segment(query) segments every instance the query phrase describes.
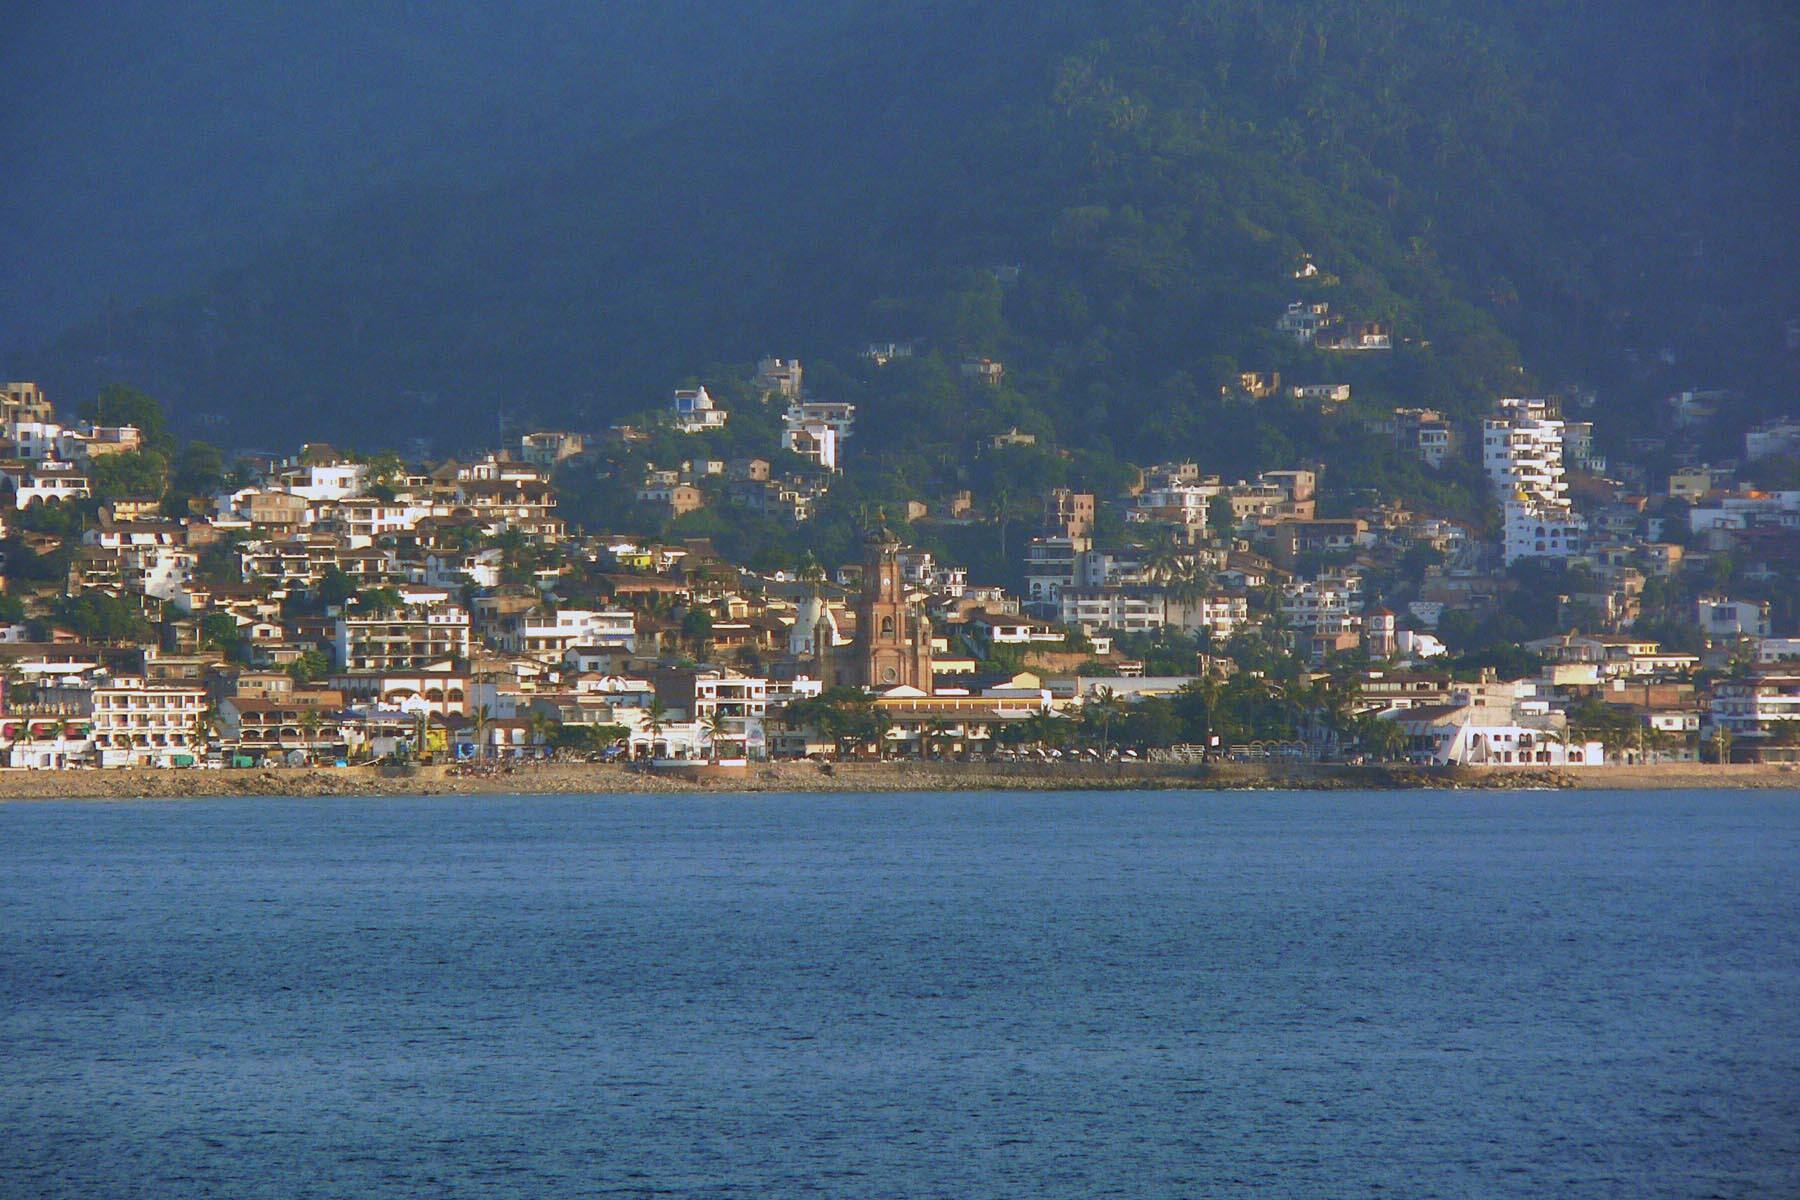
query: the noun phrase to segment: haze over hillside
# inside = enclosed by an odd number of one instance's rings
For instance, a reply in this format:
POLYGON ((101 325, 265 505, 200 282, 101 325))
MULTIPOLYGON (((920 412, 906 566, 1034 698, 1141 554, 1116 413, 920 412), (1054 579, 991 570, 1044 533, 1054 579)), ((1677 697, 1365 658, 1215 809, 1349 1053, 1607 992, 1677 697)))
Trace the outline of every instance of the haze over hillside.
MULTIPOLYGON (((767 351, 802 355, 821 385, 854 392, 855 348, 867 338, 919 338, 945 358, 988 354, 1009 364, 1009 388, 966 415, 976 427, 1022 424, 1071 443, 1104 439, 1123 453, 1218 451, 1220 422, 1233 423, 1232 452, 1275 461, 1299 434, 1220 412, 1217 389, 1244 369, 1342 373, 1373 401, 1430 403, 1467 415, 1501 392, 1571 380, 1597 388, 1609 412, 1639 414, 1668 388, 1701 384, 1743 388, 1755 413, 1792 406, 1794 373, 1783 324, 1800 311, 1789 185, 1800 99, 1784 65, 1796 45, 1794 13, 1780 5, 1639 5, 1623 28, 1615 13, 1575 4, 1309 3, 976 4, 950 1, 920 9, 830 9, 832 20, 627 21, 546 40, 543 26, 470 29, 453 44, 484 63, 466 93, 432 38, 397 16, 386 25, 398 71, 280 38, 278 64, 241 62, 244 78, 303 78, 297 89, 399 79, 391 101, 316 127, 259 169, 262 183, 343 201, 331 214, 309 199, 210 203, 198 187, 147 221, 161 232, 110 269, 91 245, 70 282, 34 249, 11 260, 70 317, 105 292, 150 297, 144 276, 173 261, 170 288, 141 306, 79 324, 14 363, 66 392, 128 378, 169 401, 179 422, 235 445, 331 434, 365 444, 491 432, 496 418, 593 426, 655 403, 679 378, 767 351), (1287 301, 1317 296, 1347 315, 1390 322, 1401 347, 1381 362, 1326 366, 1273 328, 1287 301), (1305 254, 1332 280, 1327 291, 1292 277, 1305 254)), ((928 394, 891 387, 862 399, 873 422, 937 413, 928 394)), ((123 214, 152 212, 153 170, 121 143, 123 214)), ((285 144, 275 104, 250 121, 249 142, 285 144)), ((160 119, 199 138, 170 96, 160 119)))
POLYGON ((848 4, 660 0, 654 5, 545 0, 514 6, 408 6, 327 0, 295 6, 252 0, 223 5, 181 0, 144 0, 124 7, 19 3, 0 19, 0 77, 8 81, 0 118, 0 159, 9 167, 0 213, 0 354, 23 348, 113 304, 121 312, 181 290, 348 204, 409 187, 492 183, 643 127, 697 100, 722 95, 827 29, 848 4))

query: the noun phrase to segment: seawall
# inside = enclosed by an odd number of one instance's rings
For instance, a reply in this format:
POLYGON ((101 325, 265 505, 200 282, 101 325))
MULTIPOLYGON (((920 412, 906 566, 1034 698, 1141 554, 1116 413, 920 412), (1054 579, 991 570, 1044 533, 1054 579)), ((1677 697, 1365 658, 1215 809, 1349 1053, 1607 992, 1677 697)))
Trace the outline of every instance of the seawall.
POLYGON ((0 772, 0 800, 179 798, 222 796, 331 796, 738 792, 879 792, 975 790, 1295 789, 1526 788, 1602 789, 1749 788, 1800 790, 1800 766, 1673 764, 1650 766, 1570 768, 1423 768, 1399 766, 1293 765, 1224 763, 1207 765, 907 762, 818 764, 804 763, 755 764, 742 774, 716 779, 680 778, 620 765, 534 764, 468 775, 447 767, 387 768, 145 769, 0 772))

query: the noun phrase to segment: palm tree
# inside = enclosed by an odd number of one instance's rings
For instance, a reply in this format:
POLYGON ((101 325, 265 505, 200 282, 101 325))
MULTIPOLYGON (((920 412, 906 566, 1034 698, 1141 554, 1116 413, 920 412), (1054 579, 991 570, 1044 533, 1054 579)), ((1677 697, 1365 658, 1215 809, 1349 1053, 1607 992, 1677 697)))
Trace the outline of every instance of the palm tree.
POLYGON ((655 757, 656 743, 668 726, 668 708, 660 698, 654 698, 648 706, 641 726, 648 738, 649 757, 655 757))
POLYGON ((323 723, 323 718, 317 707, 308 707, 301 715, 299 723, 305 738, 305 750, 309 760, 312 758, 318 735, 323 723))
POLYGON ((1405 731, 1397 720, 1370 714, 1358 719, 1358 740, 1364 743, 1381 761, 1390 761, 1403 749, 1406 739, 1405 731))
POLYGON ((534 709, 527 717, 529 735, 534 743, 548 750, 561 724, 558 720, 547 713, 534 709))
POLYGON ((485 733, 492 719, 490 706, 484 704, 477 707, 473 715, 476 738, 476 757, 485 759, 487 755, 487 745, 485 733))
POLYGON ((213 734, 219 732, 222 727, 222 719, 216 705, 208 705, 205 710, 196 715, 193 738, 202 750, 206 749, 213 734))
POLYGON ((927 758, 933 757, 932 751, 942 740, 948 736, 949 728, 948 723, 942 720, 935 719, 926 723, 921 732, 921 745, 922 757, 927 758))
POLYGON ((709 758, 716 765, 720 758, 720 745, 732 735, 730 719, 723 710, 716 707, 705 720, 704 725, 708 740, 709 758))
POLYGON ((1164 526, 1158 528, 1145 548, 1145 572, 1152 580, 1166 584, 1175 578, 1184 564, 1181 552, 1170 529, 1164 526))
POLYGON ((1110 748, 1110 723, 1122 710, 1122 704, 1111 687, 1102 686, 1095 689, 1090 699, 1084 702, 1084 712, 1089 713, 1100 723, 1102 732, 1101 752, 1103 757, 1107 756, 1110 748))

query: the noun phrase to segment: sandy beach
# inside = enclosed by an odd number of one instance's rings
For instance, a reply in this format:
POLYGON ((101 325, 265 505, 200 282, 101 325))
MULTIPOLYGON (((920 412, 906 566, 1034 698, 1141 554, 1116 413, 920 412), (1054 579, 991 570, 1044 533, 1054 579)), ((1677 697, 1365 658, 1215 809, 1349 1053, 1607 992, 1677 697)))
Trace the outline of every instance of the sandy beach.
POLYGON ((402 771, 375 767, 157 770, 0 771, 0 800, 343 796, 731 792, 874 792, 970 790, 1274 789, 1515 788, 1611 789, 1750 788, 1800 790, 1800 768, 1792 766, 1681 764, 1595 768, 1424 768, 1379 766, 1224 764, 1167 767, 1153 764, 814 763, 760 764, 708 778, 683 777, 610 764, 533 764, 469 775, 439 765, 402 771))

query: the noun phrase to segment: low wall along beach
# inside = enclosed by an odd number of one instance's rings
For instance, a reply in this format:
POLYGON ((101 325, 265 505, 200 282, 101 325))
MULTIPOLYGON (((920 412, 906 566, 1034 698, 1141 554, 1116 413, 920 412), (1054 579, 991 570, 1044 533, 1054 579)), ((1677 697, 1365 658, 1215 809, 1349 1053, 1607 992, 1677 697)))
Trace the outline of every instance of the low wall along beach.
POLYGON ((1430 768, 1371 766, 1228 764, 1197 766, 927 762, 839 763, 751 764, 746 770, 699 778, 616 765, 578 764, 529 764, 465 774, 448 767, 387 768, 149 769, 50 771, 0 771, 0 800, 173 798, 223 796, 284 796, 571 794, 622 792, 857 792, 1025 790, 1242 789, 1557 788, 1590 789, 1699 788, 1774 788, 1800 791, 1800 767, 1780 766, 1682 764, 1583 768, 1430 768))

